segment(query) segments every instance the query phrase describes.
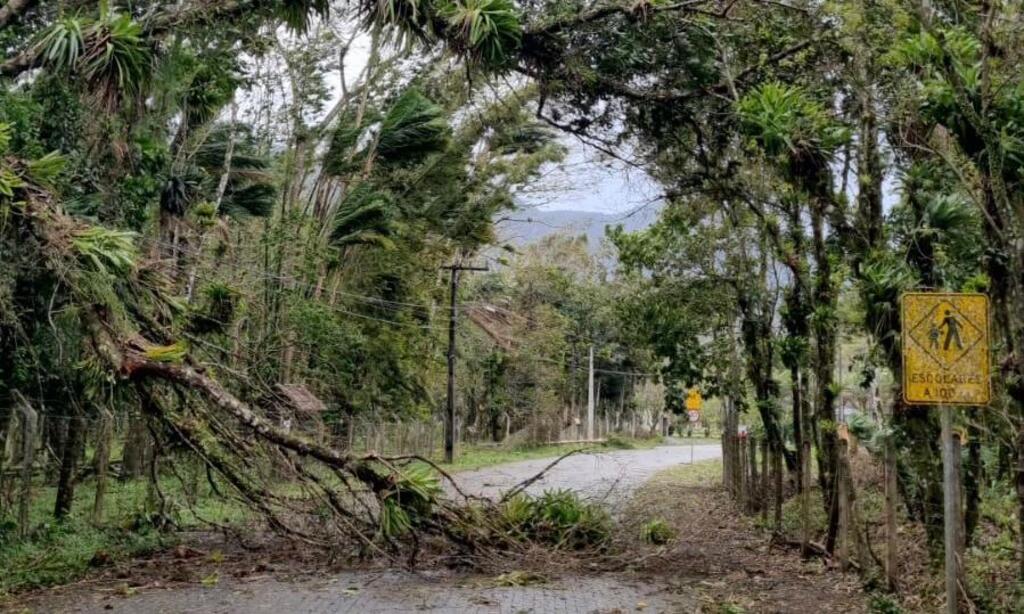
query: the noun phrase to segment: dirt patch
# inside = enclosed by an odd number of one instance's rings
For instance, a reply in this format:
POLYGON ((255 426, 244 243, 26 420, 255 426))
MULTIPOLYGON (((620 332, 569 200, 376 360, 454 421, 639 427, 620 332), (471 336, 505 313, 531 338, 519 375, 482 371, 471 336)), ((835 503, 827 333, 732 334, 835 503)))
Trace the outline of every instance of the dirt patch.
POLYGON ((751 612, 854 612, 867 610, 867 599, 856 576, 828 568, 818 559, 804 561, 790 548, 772 545, 769 535, 757 527, 755 519, 738 513, 736 506, 722 488, 714 485, 720 477, 721 463, 706 463, 695 468, 681 467, 661 472, 639 489, 630 504, 623 527, 626 551, 643 553, 630 565, 640 576, 661 578, 676 592, 695 596, 702 612, 744 611, 751 612), (675 536, 667 545, 655 547, 641 542, 643 524, 661 518, 674 530, 675 536))

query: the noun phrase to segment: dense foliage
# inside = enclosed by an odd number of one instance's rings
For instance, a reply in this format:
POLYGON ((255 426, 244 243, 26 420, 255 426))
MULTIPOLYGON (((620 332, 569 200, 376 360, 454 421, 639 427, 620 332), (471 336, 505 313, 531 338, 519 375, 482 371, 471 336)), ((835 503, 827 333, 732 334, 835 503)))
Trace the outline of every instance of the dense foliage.
MULTIPOLYGON (((496 440, 525 429, 543 414, 559 434, 579 416, 585 349, 596 346, 606 396, 635 411, 636 377, 662 380, 672 410, 690 385, 726 400, 727 466, 738 456, 734 434, 743 412, 802 491, 813 459, 826 522, 824 549, 835 551, 842 497, 852 497, 840 423, 855 405, 897 463, 901 498, 910 519, 923 525, 935 554, 941 544, 941 480, 936 412, 903 404, 898 298, 914 288, 988 292, 993 304, 993 401, 984 411, 964 412, 967 540, 976 539, 983 496, 1016 497, 1016 563, 1024 576, 1024 343, 1024 81, 1019 70, 1021 8, 1013 3, 870 0, 843 3, 487 0, 239 1, 225 2, 58 3, 8 2, 0 12, 0 425, 31 406, 65 424, 44 434, 58 455, 56 516, 68 515, 88 417, 127 416, 125 466, 140 448, 185 445, 276 527, 281 503, 235 463, 250 446, 215 416, 228 415, 282 450, 297 452, 364 481, 377 496, 386 540, 433 521, 427 495, 408 503, 392 489, 394 474, 327 451, 265 424, 296 385, 320 401, 340 443, 357 416, 406 419, 433 415, 442 397, 446 285, 440 266, 496 254, 495 215, 514 206, 517 189, 565 154, 559 132, 648 171, 665 189, 660 220, 642 233, 608 232, 620 263, 613 275, 572 239, 548 241, 464 285, 463 375, 459 390, 465 425, 496 440), (348 74, 350 53, 367 48, 360 74, 348 74)), ((332 488, 306 473, 308 483, 342 514, 332 488)))

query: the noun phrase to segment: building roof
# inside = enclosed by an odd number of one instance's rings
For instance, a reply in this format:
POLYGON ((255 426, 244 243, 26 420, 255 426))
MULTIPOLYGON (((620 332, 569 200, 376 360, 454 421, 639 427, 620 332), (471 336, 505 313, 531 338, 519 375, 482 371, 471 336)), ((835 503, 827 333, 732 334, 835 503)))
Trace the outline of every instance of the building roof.
POLYGON ((303 384, 285 384, 279 383, 274 386, 274 391, 280 398, 279 400, 297 413, 310 414, 314 415, 326 411, 327 407, 325 403, 315 395, 303 384))

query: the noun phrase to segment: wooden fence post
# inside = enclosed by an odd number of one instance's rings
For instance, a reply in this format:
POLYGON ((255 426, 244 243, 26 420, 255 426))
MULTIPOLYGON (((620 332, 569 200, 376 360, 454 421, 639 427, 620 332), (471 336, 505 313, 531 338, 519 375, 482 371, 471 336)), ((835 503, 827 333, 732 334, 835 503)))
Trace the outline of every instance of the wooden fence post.
POLYGON ((762 470, 761 481, 761 486, 759 494, 760 500, 761 516, 762 522, 766 523, 768 514, 768 498, 770 490, 769 485, 770 476, 769 465, 769 444, 768 439, 766 436, 761 443, 761 466, 762 470))
MULTIPOLYGON (((97 445, 94 455, 94 461, 96 477, 95 493, 92 512, 92 523, 98 525, 102 523, 105 496, 107 485, 107 481, 113 425, 112 417, 108 412, 104 411, 101 416, 97 435, 97 445)), ((198 478, 192 481, 190 496, 194 499, 197 495, 198 478)), ((197 471, 193 476, 199 476, 197 471)))
POLYGON ((782 530, 782 503, 784 494, 783 491, 783 454, 781 449, 776 449, 773 456, 774 474, 774 528, 776 532, 781 534, 782 530))
POLYGON ((758 493, 760 486, 758 474, 757 455, 757 445, 756 438, 751 435, 748 437, 749 459, 748 465, 750 474, 749 476, 748 503, 748 510, 751 514, 757 510, 757 505, 758 493))
POLYGON ((888 433, 885 441, 884 474, 886 543, 886 552, 885 567, 887 588, 891 592, 895 592, 898 588, 897 551, 898 546, 897 531, 897 496, 896 453, 892 434, 888 433))
POLYGON ((738 462, 737 465, 737 481, 738 485, 737 498, 737 503, 745 508, 748 500, 748 495, 747 491, 749 479, 746 463, 747 463, 747 447, 745 441, 737 436, 737 441, 736 450, 738 462))
POLYGON ((846 463, 848 444, 847 440, 840 437, 837 441, 839 462, 837 466, 837 494, 839 510, 839 543, 838 556, 840 567, 843 571, 849 570, 849 562, 850 520, 849 499, 848 464, 846 463))
POLYGON ((803 452, 801 461, 803 465, 802 475, 801 478, 803 482, 800 486, 799 502, 800 510, 801 538, 801 555, 805 558, 810 556, 810 529, 809 508, 810 504, 809 497, 810 473, 811 442, 806 438, 803 442, 803 452))
POLYGON ((20 536, 24 538, 28 535, 30 527, 29 509, 32 496, 32 474, 34 463, 35 441, 38 414, 18 391, 11 391, 17 401, 17 407, 22 416, 22 454, 21 487, 19 495, 18 526, 20 536))

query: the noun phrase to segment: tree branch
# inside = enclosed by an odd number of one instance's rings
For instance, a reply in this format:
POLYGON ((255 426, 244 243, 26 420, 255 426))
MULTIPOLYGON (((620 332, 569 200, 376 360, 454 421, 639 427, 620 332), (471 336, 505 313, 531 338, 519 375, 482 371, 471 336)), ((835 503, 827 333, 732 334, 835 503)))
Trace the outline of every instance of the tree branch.
POLYGON ((26 11, 36 4, 38 0, 9 0, 4 6, 0 7, 0 28, 4 28, 19 17, 26 11))

